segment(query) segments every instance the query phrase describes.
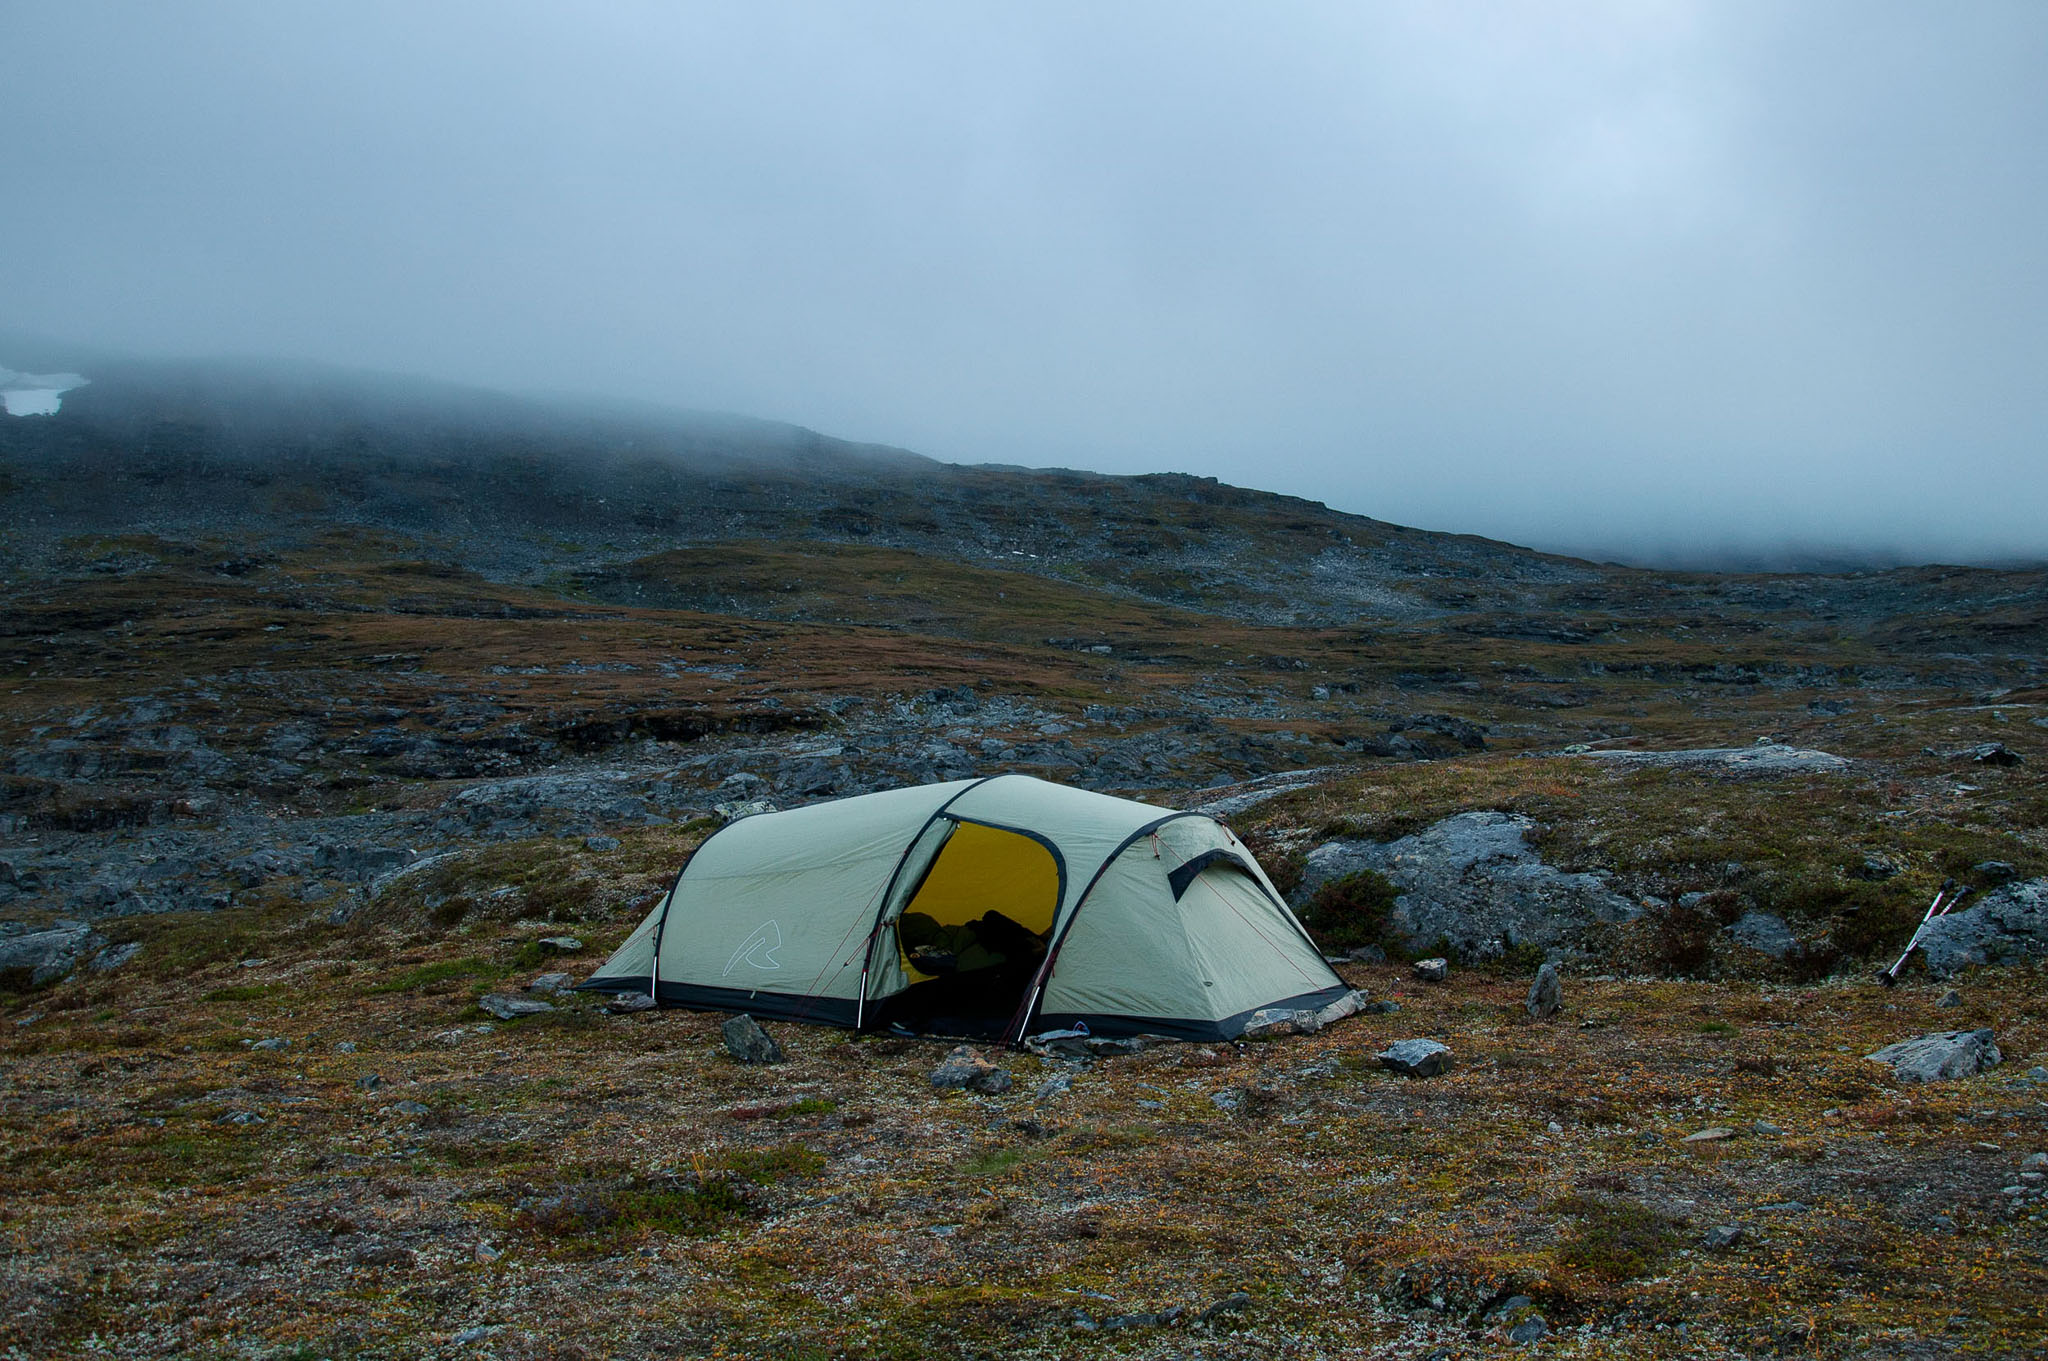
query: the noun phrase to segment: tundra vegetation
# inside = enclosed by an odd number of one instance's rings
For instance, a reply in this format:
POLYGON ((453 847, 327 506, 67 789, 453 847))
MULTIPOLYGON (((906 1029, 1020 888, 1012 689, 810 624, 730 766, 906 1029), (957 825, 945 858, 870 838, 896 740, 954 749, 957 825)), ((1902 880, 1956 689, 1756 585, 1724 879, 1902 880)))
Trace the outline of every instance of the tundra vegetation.
POLYGON ((698 492, 644 470, 578 472, 488 441, 367 455, 344 440, 260 464, 195 417, 128 444, 110 377, 37 426, 5 421, 0 589, 0 945, 55 931, 71 953, 0 976, 0 1345, 20 1356, 1305 1357, 1555 1355, 1917 1357, 2024 1355, 2048 1339, 2042 1151, 2048 1148, 2048 977, 2034 958, 1875 986, 1945 880, 1985 895, 2048 875, 2048 595, 2041 572, 1940 569, 1787 578, 1644 573, 1397 528, 1206 482, 970 469, 813 448, 799 475, 719 463, 698 492), (932 1088, 944 1042, 770 1024, 786 1062, 734 1064, 711 1014, 611 1014, 589 996, 525 990, 544 974, 586 975, 647 911, 687 853, 735 809, 1013 769, 1179 806, 1214 803, 1288 890, 1347 980, 1383 1005, 1313 1034, 1076 1060, 992 1052, 1016 1081, 1000 1095, 932 1088), (1453 957, 1447 982, 1416 983, 1406 961, 1441 944, 1401 934, 1402 866, 1309 882, 1319 847, 1396 842, 1475 812, 1514 814, 1543 865, 1630 903, 1633 916, 1566 950, 1562 1010, 1533 1021, 1523 1000, 1548 950, 1510 939, 1453 957), (1993 1030, 2002 1065, 1914 1086, 1865 1055, 1923 1033, 1993 1030), (1599 754, 1752 747, 1844 759, 1845 765, 1660 765, 1599 754), (1372 1055, 1416 1036, 1451 1046, 1450 1072, 1405 1080, 1372 1055), (510 995, 549 1009, 500 1021, 478 1003, 510 995))

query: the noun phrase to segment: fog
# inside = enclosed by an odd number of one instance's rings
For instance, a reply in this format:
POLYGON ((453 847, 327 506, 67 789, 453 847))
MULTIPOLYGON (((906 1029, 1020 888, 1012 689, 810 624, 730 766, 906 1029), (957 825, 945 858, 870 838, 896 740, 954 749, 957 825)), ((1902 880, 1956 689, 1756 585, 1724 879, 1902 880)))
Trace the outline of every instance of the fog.
POLYGON ((950 460, 1208 474, 1390 520, 1604 557, 1687 563, 1796 557, 1978 561, 2048 558, 2048 6, 2020 3, 1713 3, 933 4, 117 4, 16 0, 0 16, 0 326, 148 353, 296 357, 532 392, 604 395, 766 416, 950 460))

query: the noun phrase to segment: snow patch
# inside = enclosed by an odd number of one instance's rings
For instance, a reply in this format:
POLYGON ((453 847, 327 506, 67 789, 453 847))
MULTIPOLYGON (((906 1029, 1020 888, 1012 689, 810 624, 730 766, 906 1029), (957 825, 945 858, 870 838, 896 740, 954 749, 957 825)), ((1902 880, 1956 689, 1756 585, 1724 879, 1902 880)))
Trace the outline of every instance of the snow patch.
POLYGON ((90 380, 76 373, 31 374, 0 367, 0 404, 10 416, 52 415, 59 410, 63 393, 86 384, 90 380))

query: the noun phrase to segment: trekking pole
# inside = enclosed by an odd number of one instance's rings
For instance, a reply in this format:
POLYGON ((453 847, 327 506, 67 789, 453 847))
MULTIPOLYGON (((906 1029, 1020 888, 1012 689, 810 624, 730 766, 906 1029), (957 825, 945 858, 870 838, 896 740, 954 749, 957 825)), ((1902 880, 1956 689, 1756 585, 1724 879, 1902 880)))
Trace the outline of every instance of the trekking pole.
POLYGON ((1881 985, 1889 987, 1895 985, 1897 972, 1903 965, 1917 946, 1926 924, 1937 916, 1946 915, 1969 890, 1966 886, 1957 885, 1954 880, 1946 880, 1939 891, 1921 921, 1916 927, 1907 945, 1898 960, 1887 970, 1880 973, 1877 978, 1881 985), (1947 898, 1947 906, 1942 904, 1947 898))

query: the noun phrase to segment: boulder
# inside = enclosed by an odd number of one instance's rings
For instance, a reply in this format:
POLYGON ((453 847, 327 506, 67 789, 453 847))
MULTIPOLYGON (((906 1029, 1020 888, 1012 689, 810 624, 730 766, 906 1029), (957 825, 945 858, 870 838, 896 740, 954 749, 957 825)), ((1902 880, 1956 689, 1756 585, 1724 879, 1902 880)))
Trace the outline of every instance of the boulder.
POLYGON ((1012 1084, 1008 1074, 967 1045, 954 1048, 931 1073, 928 1079, 934 1088, 957 1088, 992 1094, 1007 1091, 1012 1084))
POLYGON ((1562 994, 1561 983, 1557 965, 1553 962, 1547 962, 1541 966, 1525 1001, 1525 1008, 1530 1016, 1537 1019, 1545 1019, 1555 1014, 1561 1008, 1562 994))
POLYGON ((779 1044, 759 1024, 751 1015, 743 1013, 731 1017, 723 1024, 722 1035, 729 1054, 738 1062, 752 1064, 772 1064, 784 1061, 785 1055, 779 1044))
POLYGON ((105 943, 86 924, 73 922, 60 924, 53 928, 0 937, 0 975, 26 973, 30 986, 41 986, 68 976, 83 957, 105 943))
POLYGON ((137 956, 144 949, 140 941, 132 941, 110 946, 98 952, 91 960, 90 967, 96 972, 107 972, 126 964, 137 956))
POLYGON ((1978 881, 1988 886, 1995 886, 2007 883, 2019 877, 2019 873, 2015 866, 2008 862, 1994 859, 1990 859, 1975 863, 1971 868, 1971 872, 1978 881))
POLYGON ((1635 918, 1641 909, 1594 874, 1568 874, 1545 865, 1526 839, 1535 826, 1528 817, 1497 812, 1472 812, 1445 819, 1418 833, 1392 842, 1338 841, 1319 846, 1306 857, 1303 878, 1292 899, 1302 905, 1324 882, 1369 869, 1381 874, 1400 891, 1388 913, 1387 927, 1409 950, 1424 951, 1445 940, 1466 960, 1498 958, 1510 945, 1529 945, 1548 953, 1582 954, 1592 947, 1592 938, 1606 928, 1635 918))
POLYGON ((255 887, 270 879, 303 874, 309 865, 312 856, 306 851, 286 851, 265 847, 229 861, 223 868, 223 873, 244 888, 255 887))
POLYGON ((1783 960, 1800 950, 1800 943, 1783 919, 1773 914, 1752 910, 1724 929, 1724 933, 1737 943, 1774 959, 1783 960))
POLYGON ((1377 1058, 1383 1067, 1405 1076, 1417 1078, 1433 1077, 1446 1072, 1453 1066, 1454 1056, 1448 1046, 1430 1039, 1410 1039, 1397 1042, 1377 1054, 1377 1058))
POLYGON ((567 995, 573 990, 574 980, 571 974, 560 972, 543 973, 526 985, 525 991, 550 995, 567 995))
POLYGON ((2048 877, 2004 884, 1988 893, 1972 907, 1931 919, 1922 928, 1918 939, 1928 971, 1934 978, 1945 979, 1967 967, 2018 962, 2048 955, 2048 877))
POLYGON ((1869 1060, 1889 1065, 1900 1082, 1916 1084, 1971 1076, 2003 1061, 1990 1029, 1970 1031, 1937 1032, 1887 1046, 1868 1055, 1869 1060))
POLYGON ((1429 982, 1442 982, 1447 980, 1449 971, 1448 961, 1440 956, 1416 961, 1412 966, 1411 973, 1418 981, 1429 982))

